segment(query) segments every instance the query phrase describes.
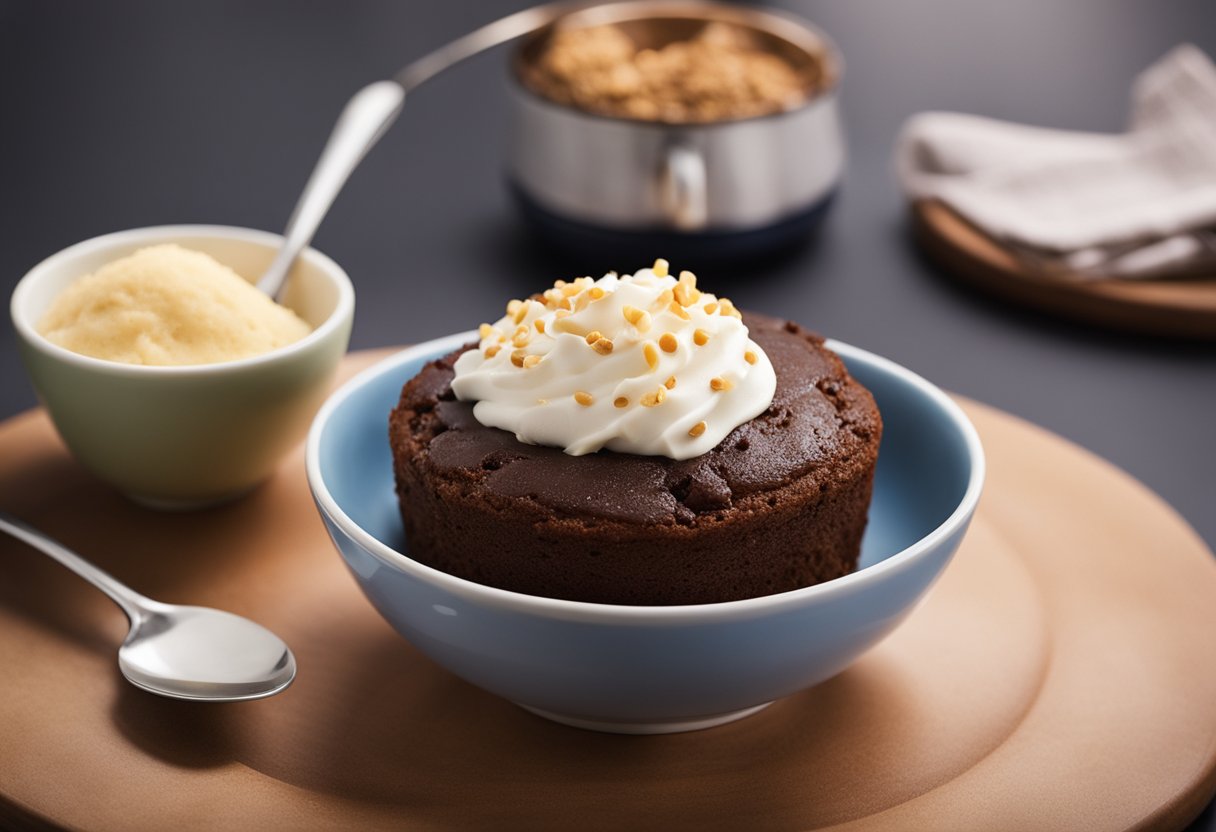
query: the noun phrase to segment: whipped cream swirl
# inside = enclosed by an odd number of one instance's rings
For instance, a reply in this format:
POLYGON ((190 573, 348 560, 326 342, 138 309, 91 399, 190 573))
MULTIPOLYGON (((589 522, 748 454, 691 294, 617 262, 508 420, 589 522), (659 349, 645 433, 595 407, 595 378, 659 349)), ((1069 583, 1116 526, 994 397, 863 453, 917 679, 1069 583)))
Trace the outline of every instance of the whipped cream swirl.
POLYGON ((695 275, 683 271, 678 279, 668 274, 667 261, 658 260, 653 267, 622 278, 611 272, 598 280, 588 277, 558 282, 538 300, 510 301, 506 315, 493 324, 481 324, 479 348, 464 353, 456 363, 452 389, 459 400, 475 401, 474 416, 481 424, 512 432, 521 442, 559 447, 572 456, 601 450, 686 459, 708 452, 739 425, 762 413, 772 401, 777 379, 768 357, 749 337, 748 329, 730 300, 697 290, 695 275))

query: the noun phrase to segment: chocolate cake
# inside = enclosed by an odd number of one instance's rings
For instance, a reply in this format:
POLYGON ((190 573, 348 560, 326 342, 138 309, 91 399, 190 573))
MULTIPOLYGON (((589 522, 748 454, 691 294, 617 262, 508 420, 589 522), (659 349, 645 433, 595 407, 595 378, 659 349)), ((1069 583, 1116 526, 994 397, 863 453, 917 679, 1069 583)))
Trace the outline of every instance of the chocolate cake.
POLYGON ((683 460, 605 450, 574 457, 557 448, 523 443, 507 431, 482 425, 474 415, 474 402, 458 401, 452 391, 455 361, 473 345, 430 363, 405 385, 389 426, 397 491, 411 558, 477 583, 539 596, 609 604, 678 605, 727 601, 784 592, 841 576, 855 569, 867 516, 882 425, 873 399, 817 336, 792 323, 750 313, 742 319, 776 371, 776 388, 769 408, 734 429, 710 451, 683 460))

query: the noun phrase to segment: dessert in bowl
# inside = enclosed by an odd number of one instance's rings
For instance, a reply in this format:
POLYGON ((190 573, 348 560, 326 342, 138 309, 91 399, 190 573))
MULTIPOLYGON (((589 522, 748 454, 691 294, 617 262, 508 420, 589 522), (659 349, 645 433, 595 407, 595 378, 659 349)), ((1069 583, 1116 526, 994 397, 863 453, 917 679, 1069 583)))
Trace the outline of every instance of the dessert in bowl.
MULTIPOLYGON (((822 344, 842 360, 852 378, 873 396, 884 425, 873 481, 873 495, 857 568, 834 579, 769 594, 705 603, 606 603, 530 594, 463 577, 424 563, 434 552, 413 553, 398 501, 393 449, 385 437, 387 415, 409 401, 409 384, 429 367, 451 365, 450 355, 498 336, 480 331, 458 334, 404 350, 346 383, 320 410, 309 436, 306 454, 309 483, 326 527, 362 590, 394 628, 440 664, 468 681, 547 717, 582 727, 638 733, 690 730, 729 721, 836 674, 898 625, 945 567, 962 538, 979 497, 985 465, 978 437, 960 408, 929 382, 889 361, 835 341, 822 344)), ((537 550, 552 558, 543 529, 534 539, 537 550)), ((616 451, 602 450, 572 459, 590 461, 616 451)))
POLYGON ((817 337, 786 321, 739 313, 730 301, 701 291, 687 270, 677 280, 663 261, 634 275, 563 282, 534 299, 512 301, 503 319, 481 327, 479 344, 431 364, 407 384, 389 423, 400 505, 413 557, 451 574, 527 594, 600 603, 665 605, 727 601, 788 590, 846 574, 856 567, 881 432, 881 420, 872 399, 817 337))
POLYGON ((282 455, 298 442, 328 391, 349 340, 355 295, 346 273, 326 256, 310 248, 299 257, 280 308, 244 282, 260 275, 282 244, 280 235, 235 227, 184 225, 128 230, 88 240, 57 253, 31 269, 16 286, 10 307, 23 361, 38 394, 66 445, 84 466, 137 501, 160 508, 191 508, 231 499, 251 489, 272 473, 282 455))

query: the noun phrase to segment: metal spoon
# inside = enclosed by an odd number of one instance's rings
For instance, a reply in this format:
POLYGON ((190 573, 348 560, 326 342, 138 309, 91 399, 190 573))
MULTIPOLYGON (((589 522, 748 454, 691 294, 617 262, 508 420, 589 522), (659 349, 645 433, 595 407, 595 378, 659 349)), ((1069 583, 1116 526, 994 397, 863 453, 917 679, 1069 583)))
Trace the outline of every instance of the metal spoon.
POLYGON ((471 56, 539 28, 586 3, 559 2, 534 7, 501 18, 453 41, 405 67, 390 80, 375 82, 358 91, 345 106, 290 218, 284 233, 284 243, 271 264, 257 282, 257 288, 279 301, 290 270, 298 255, 310 242, 337 195, 355 168, 400 114, 407 93, 443 70, 471 56))
POLYGON ((43 533, 4 513, 0 513, 0 529, 50 556, 106 593, 126 614, 132 626, 118 653, 119 666, 125 678, 137 687, 167 697, 198 701, 241 701, 268 697, 289 687, 297 670, 294 656, 284 642, 266 628, 240 616, 210 608, 161 603, 140 595, 43 533))

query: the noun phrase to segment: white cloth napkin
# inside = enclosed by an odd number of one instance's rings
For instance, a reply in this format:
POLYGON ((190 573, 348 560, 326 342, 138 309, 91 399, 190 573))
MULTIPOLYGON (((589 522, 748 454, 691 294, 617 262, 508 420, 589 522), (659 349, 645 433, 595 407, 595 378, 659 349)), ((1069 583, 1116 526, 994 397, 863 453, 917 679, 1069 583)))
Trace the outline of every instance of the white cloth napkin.
POLYGON ((896 168, 902 186, 910 198, 937 197, 991 235, 1039 262, 1092 277, 1154 277, 1216 268, 1216 66, 1196 47, 1182 44, 1139 75, 1132 88, 1129 130, 1117 135, 1050 130, 957 113, 931 112, 915 115, 904 126, 896 145, 896 168))

